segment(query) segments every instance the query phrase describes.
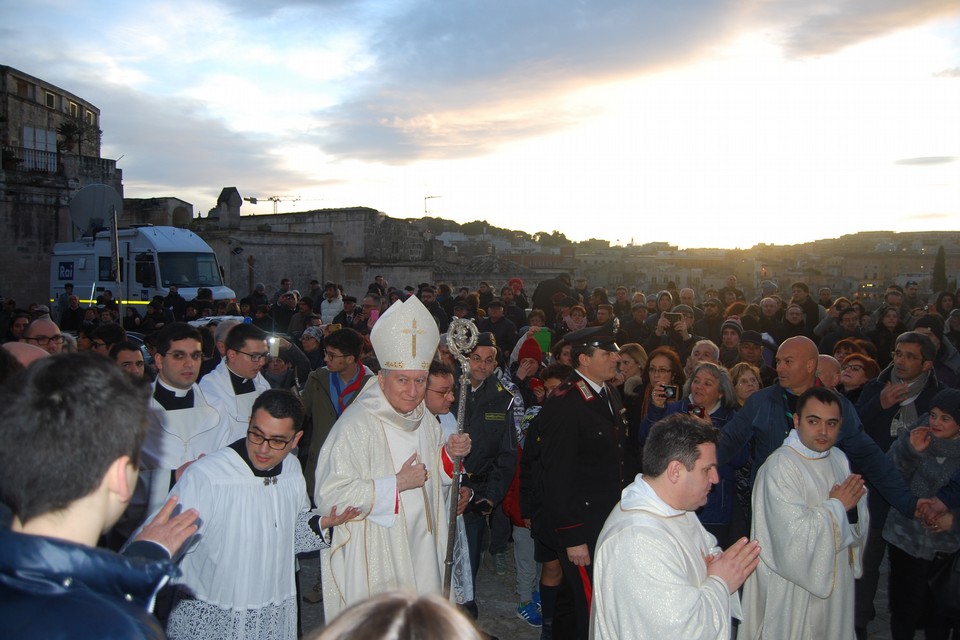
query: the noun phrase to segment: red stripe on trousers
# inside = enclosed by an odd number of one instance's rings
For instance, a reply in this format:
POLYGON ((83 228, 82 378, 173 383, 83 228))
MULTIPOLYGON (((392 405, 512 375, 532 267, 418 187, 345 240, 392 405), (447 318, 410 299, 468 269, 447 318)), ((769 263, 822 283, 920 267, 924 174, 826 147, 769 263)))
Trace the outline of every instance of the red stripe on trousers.
POLYGON ((589 611, 592 605, 592 587, 589 576, 585 567, 579 565, 578 569, 587 605, 587 610, 589 611))

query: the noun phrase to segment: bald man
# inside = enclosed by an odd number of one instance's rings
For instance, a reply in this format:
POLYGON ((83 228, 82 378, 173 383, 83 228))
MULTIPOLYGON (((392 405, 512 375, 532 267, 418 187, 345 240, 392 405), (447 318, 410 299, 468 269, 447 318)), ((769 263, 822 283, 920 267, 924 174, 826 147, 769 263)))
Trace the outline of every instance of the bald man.
POLYGON ((31 322, 24 331, 21 341, 38 347, 53 355, 59 354, 62 350, 64 342, 64 338, 58 325, 51 320, 49 316, 45 315, 31 322))
POLYGON ((836 359, 829 355, 818 355, 817 378, 822 382, 824 386, 834 390, 839 383, 841 365, 836 359))
POLYGON ((38 347, 22 342, 8 342, 0 346, 8 351, 23 367, 27 367, 36 360, 44 358, 50 355, 47 351, 38 347))
MULTIPOLYGON (((802 335, 786 339, 777 350, 776 361, 778 382, 751 395, 744 406, 722 431, 718 451, 719 464, 726 464, 752 438, 755 448, 755 458, 752 470, 751 482, 767 457, 782 445, 793 426, 793 419, 799 396, 810 387, 823 384, 817 379, 818 347, 812 340, 802 335)), ((852 464, 868 480, 870 488, 876 490, 892 506, 909 518, 913 518, 917 501, 899 474, 874 440, 864 433, 860 419, 853 405, 845 398, 841 397, 842 425, 836 445, 846 454, 852 464)))

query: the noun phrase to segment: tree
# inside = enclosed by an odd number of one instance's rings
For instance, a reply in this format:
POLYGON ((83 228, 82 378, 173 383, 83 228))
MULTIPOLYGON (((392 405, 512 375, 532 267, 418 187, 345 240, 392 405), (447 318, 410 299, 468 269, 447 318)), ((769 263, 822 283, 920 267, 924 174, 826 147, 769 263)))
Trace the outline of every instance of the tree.
POLYGON ((82 146, 85 141, 94 145, 99 140, 102 134, 102 130, 93 125, 88 125, 78 118, 65 121, 58 126, 56 130, 58 134, 63 139, 58 142, 58 151, 63 152, 72 150, 76 144, 77 155, 82 155, 82 146))
POLYGON ((541 230, 533 235, 533 240, 541 245, 551 247, 558 247, 571 244, 569 240, 561 231, 554 230, 551 234, 541 230))
POLYGON ((936 255, 932 277, 931 285, 934 292, 944 291, 947 290, 947 283, 945 259, 945 251, 943 245, 940 245, 936 255))

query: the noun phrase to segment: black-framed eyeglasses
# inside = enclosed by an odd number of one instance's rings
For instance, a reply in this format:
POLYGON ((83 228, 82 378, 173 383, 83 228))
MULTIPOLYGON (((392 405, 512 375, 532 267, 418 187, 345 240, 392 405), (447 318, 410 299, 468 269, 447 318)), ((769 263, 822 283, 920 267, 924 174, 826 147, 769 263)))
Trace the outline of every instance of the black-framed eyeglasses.
POLYGON ((473 362, 477 364, 483 363, 489 366, 491 366, 497 363, 496 357, 492 357, 482 358, 477 354, 473 354, 468 358, 473 362))
POLYGON ((269 448, 276 450, 283 450, 289 445, 292 440, 285 440, 278 438, 268 438, 257 432, 251 430, 247 430, 246 435, 247 439, 251 444, 259 446, 265 442, 267 442, 269 448))
POLYGON ((24 340, 36 342, 36 344, 40 346, 44 346, 51 342, 55 344, 62 344, 65 339, 63 335, 47 336, 39 335, 41 336, 28 337, 24 340))
POLYGON ((91 340, 91 344, 94 349, 98 349, 102 347, 106 347, 107 345, 105 342, 97 340, 91 340))
POLYGON ((269 352, 265 353, 251 353, 240 350, 236 352, 246 355, 251 361, 255 363, 265 359, 269 356, 269 352))
POLYGON ((861 365, 850 364, 846 364, 841 366, 841 370, 844 371, 848 370, 852 371, 856 373, 864 370, 864 367, 861 365))

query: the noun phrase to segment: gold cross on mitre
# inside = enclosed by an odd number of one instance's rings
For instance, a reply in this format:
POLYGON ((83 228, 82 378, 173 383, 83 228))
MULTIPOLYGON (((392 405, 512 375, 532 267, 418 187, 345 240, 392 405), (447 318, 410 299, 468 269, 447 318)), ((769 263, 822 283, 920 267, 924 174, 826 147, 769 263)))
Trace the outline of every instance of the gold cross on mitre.
POLYGON ((425 333, 423 329, 417 329, 417 320, 413 318, 411 328, 402 330, 402 333, 409 334, 411 335, 412 344, 411 342, 412 352, 411 357, 416 359, 417 351, 417 335, 422 335, 425 333))

